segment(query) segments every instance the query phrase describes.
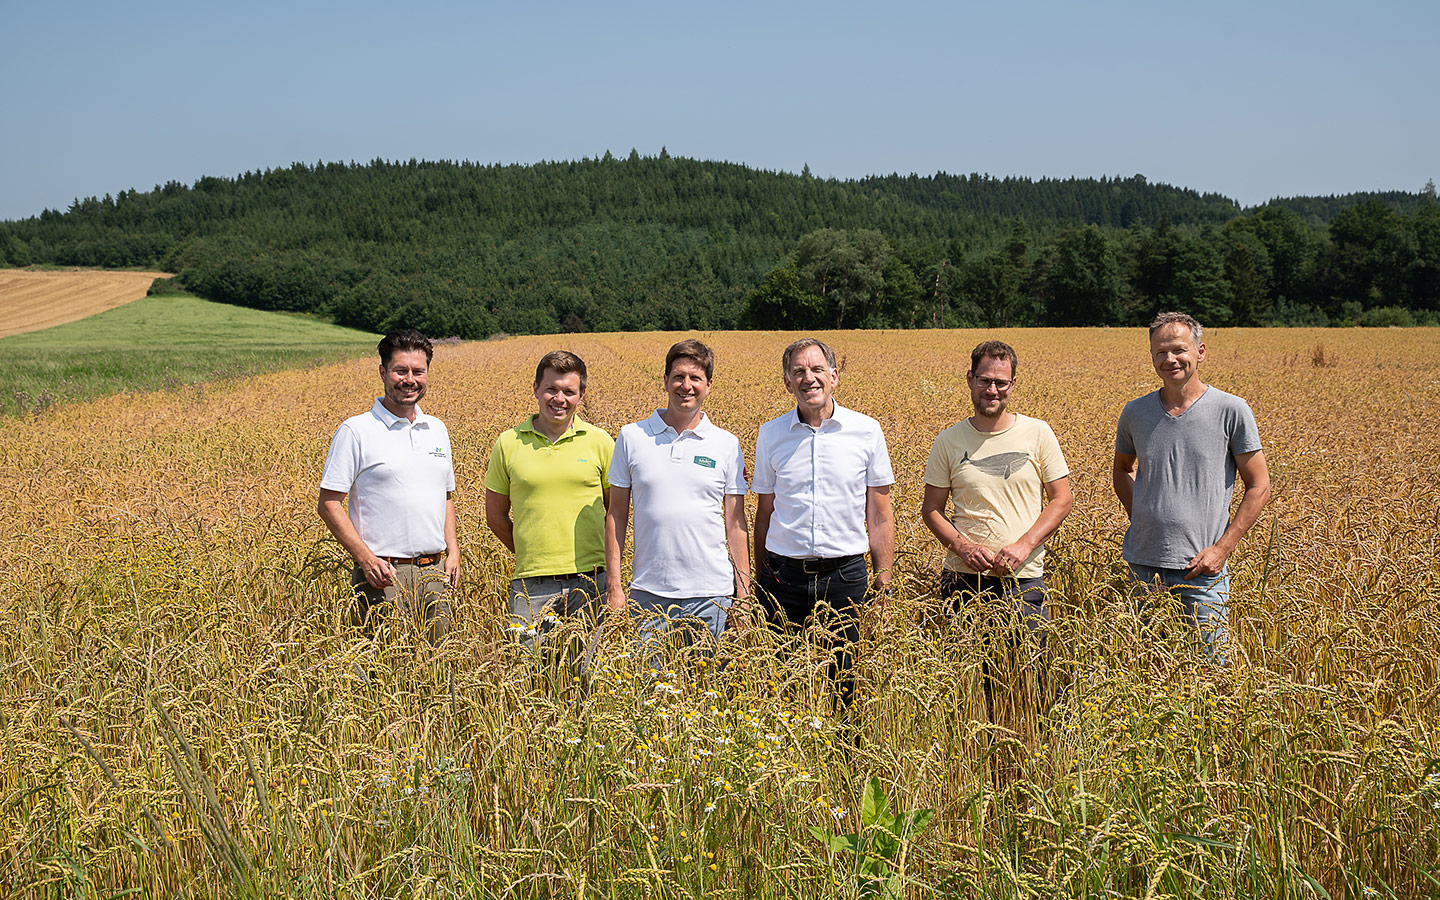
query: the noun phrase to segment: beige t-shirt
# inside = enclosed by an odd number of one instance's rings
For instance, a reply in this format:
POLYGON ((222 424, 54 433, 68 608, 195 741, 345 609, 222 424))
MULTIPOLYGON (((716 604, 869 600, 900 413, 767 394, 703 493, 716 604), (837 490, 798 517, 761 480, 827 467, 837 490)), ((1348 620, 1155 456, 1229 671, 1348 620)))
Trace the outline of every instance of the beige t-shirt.
MULTIPOLYGON (((1041 420, 1019 414, 1010 428, 994 433, 979 432, 966 420, 940 432, 934 444, 923 476, 927 485, 949 489, 954 510, 950 520, 964 538, 996 551, 1014 542, 1033 526, 1043 509, 1044 485, 1067 476, 1069 470, 1051 427, 1041 420)), ((1042 577, 1045 546, 1041 543, 1016 573, 1017 578, 1042 577)), ((947 569, 974 574, 955 553, 949 552, 944 565, 947 569)))

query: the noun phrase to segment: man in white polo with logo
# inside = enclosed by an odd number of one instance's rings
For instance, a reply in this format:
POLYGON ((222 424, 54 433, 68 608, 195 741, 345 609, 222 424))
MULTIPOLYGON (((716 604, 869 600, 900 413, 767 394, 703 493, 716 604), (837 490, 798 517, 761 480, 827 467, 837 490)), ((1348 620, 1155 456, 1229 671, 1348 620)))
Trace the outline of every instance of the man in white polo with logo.
POLYGON ((822 603, 832 612, 830 647, 835 655, 831 671, 837 682, 840 703, 848 709, 854 692, 852 648, 859 639, 857 612, 870 587, 882 596, 888 588, 894 555, 894 526, 890 495, 894 477, 884 436, 877 420, 839 405, 833 397, 839 378, 834 351, 821 341, 809 337, 792 343, 781 356, 785 388, 795 398, 796 408, 762 425, 758 433, 752 490, 757 494, 755 541, 758 586, 774 629, 801 627, 822 603), (865 553, 869 550, 874 578, 868 574, 865 553))
POLYGON ((369 411, 346 420, 334 434, 323 470, 317 511, 331 533, 355 562, 350 583, 356 595, 351 620, 370 633, 388 605, 397 607, 408 617, 418 620, 432 643, 438 643, 450 629, 449 589, 458 583, 460 564, 453 493, 455 487, 450 440, 444 423, 418 408, 426 392, 433 347, 430 341, 413 328, 386 335, 378 345, 384 394, 369 411))
POLYGON ((713 383, 714 353, 701 341, 690 339, 675 344, 666 355, 664 388, 668 396, 667 407, 621 429, 609 467, 611 502, 604 522, 609 609, 620 612, 632 602, 645 617, 641 631, 651 635, 672 625, 701 624, 716 640, 722 635, 732 603, 745 604, 749 588, 748 530, 743 500, 747 491, 743 453, 738 438, 710 422, 702 407, 713 383), (633 576, 627 593, 621 579, 621 564, 632 507, 634 524, 633 576))

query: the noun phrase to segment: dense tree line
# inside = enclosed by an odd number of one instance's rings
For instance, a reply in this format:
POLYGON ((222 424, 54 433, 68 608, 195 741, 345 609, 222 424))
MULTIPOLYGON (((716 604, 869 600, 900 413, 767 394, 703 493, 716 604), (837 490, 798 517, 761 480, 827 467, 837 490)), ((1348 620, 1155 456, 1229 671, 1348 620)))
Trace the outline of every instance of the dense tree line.
POLYGON ((1431 189, 1412 194, 1292 199, 1245 212, 1227 198, 1130 178, 1052 179, 895 175, 845 181, 633 152, 628 157, 506 166, 443 162, 316 163, 76 200, 68 210, 0 224, 0 265, 155 266, 178 273, 175 285, 208 298, 266 309, 314 312, 375 331, 408 324, 434 334, 479 337, 501 332, 789 327, 893 327, 1139 323, 1160 308, 1184 308, 1215 324, 1396 323, 1434 320, 1440 299, 1440 211, 1431 189))

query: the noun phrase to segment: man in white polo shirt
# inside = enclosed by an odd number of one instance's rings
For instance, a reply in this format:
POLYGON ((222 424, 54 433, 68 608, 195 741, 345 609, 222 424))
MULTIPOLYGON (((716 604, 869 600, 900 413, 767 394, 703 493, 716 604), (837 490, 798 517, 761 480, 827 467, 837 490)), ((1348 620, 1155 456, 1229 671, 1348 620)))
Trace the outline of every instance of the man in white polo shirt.
POLYGON ((835 620, 829 623, 840 700, 847 708, 853 698, 852 649, 858 638, 857 608, 871 586, 881 596, 888 590, 894 554, 894 526, 890 495, 894 479, 885 439, 877 420, 839 405, 832 397, 839 380, 834 351, 819 340, 808 338, 793 342, 782 354, 783 382, 796 401, 796 409, 760 426, 752 488, 758 496, 755 539, 758 583, 772 626, 781 629, 802 625, 821 603, 828 604, 835 620), (869 549, 874 577, 868 577, 865 555, 869 549))
POLYGON ((694 339, 677 342, 667 353, 664 386, 669 401, 666 408, 621 429, 609 467, 611 500, 604 524, 609 608, 620 612, 632 601, 647 617, 641 629, 651 634, 673 623, 700 622, 717 640, 724 629, 732 602, 744 603, 748 595, 749 568, 748 531, 743 501, 747 488, 743 454, 737 437, 713 424, 702 409, 713 380, 714 352, 694 339), (621 578, 621 563, 633 501, 635 538, 632 578, 627 596, 621 578))
POLYGON ((356 563, 350 580, 356 596, 351 619, 371 633, 387 602, 420 621, 432 643, 438 643, 450 629, 449 589, 458 583, 460 565, 453 494, 455 484, 448 431, 440 420, 422 413, 418 405, 426 391, 433 344, 416 330, 409 329, 388 334, 378 345, 384 394, 369 411, 344 421, 333 437, 323 471, 317 511, 327 527, 356 563), (343 505, 349 495, 348 516, 343 505))

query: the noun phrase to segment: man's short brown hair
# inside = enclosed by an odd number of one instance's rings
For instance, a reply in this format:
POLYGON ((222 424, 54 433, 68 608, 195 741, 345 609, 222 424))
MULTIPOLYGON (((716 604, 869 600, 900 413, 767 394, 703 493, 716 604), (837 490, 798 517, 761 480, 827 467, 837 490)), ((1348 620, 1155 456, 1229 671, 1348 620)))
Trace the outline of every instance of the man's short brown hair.
POLYGON ((534 386, 539 387, 545 370, 550 369, 561 375, 572 373, 578 373, 580 377, 580 388, 581 392, 585 391, 587 380, 587 371, 585 363, 578 355, 566 350, 555 350, 544 355, 536 366, 534 386))
POLYGON ((1148 332, 1151 337, 1162 327, 1172 324, 1179 324, 1188 328, 1191 333, 1193 342, 1198 345, 1202 341, 1203 329, 1200 323, 1190 315, 1179 312, 1160 312, 1149 326, 1148 332))
POLYGON ((665 377, 670 376, 674 362, 681 359, 688 359, 702 369, 707 380, 713 380, 714 358, 713 351, 706 345, 697 339, 687 339, 674 344, 667 353, 665 365, 665 377))
POLYGON ((1011 378, 1014 378, 1018 370, 1018 358, 1014 349, 1007 343, 997 340, 989 340, 981 343, 975 347, 971 354, 971 373, 975 372, 985 358, 992 358, 1000 360, 1008 360, 1012 366, 1011 378))

